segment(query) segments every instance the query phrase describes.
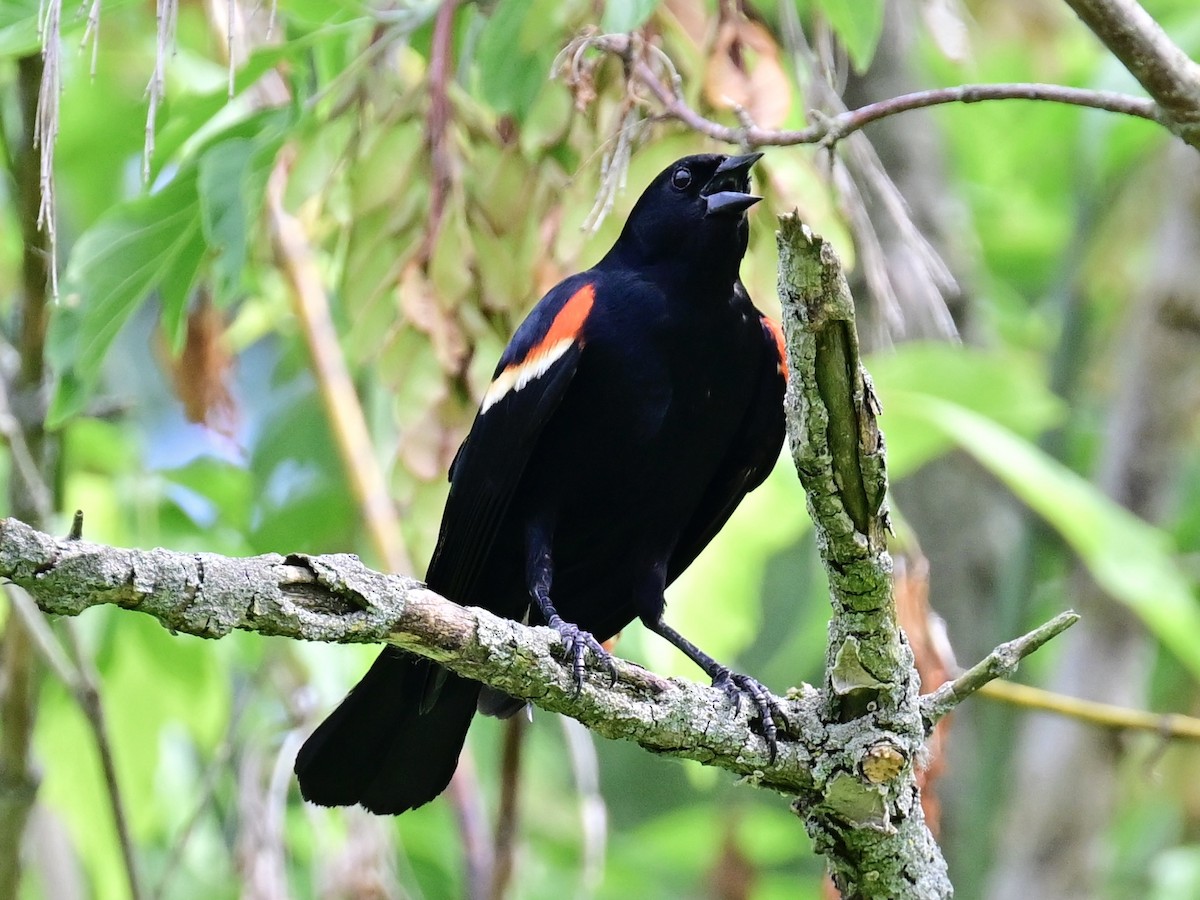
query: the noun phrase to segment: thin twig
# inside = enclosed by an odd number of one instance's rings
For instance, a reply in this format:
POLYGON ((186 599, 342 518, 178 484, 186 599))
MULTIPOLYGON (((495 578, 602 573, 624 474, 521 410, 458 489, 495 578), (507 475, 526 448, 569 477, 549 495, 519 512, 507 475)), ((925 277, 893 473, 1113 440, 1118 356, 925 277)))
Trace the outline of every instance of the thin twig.
POLYGON ((99 677, 90 660, 84 652, 72 623, 64 621, 63 629, 78 677, 74 694, 90 726, 96 743, 126 875, 131 900, 139 900, 143 896, 136 858, 123 797, 116 770, 109 730, 99 686, 99 677))
POLYGON ((9 583, 4 589, 12 610, 22 622, 31 639, 33 647, 64 687, 74 695, 79 689, 79 673, 51 629, 45 615, 25 590, 9 583))
POLYGON ((169 854, 162 868, 157 884, 150 894, 151 900, 161 900, 168 895, 168 888, 193 834, 203 814, 211 804, 221 777, 227 773, 233 752, 236 733, 247 704, 243 699, 237 699, 235 703, 226 728, 226 734, 199 780, 198 798, 192 810, 172 842, 169 854))
MULTIPOLYGON (((847 134, 840 156, 832 152, 833 143, 825 143, 832 179, 862 260, 862 272, 879 313, 879 319, 889 325, 891 334, 903 334, 908 312, 919 312, 922 319, 936 324, 942 338, 957 340, 957 329, 945 298, 960 291, 946 263, 914 219, 907 201, 880 158, 873 143, 864 133, 847 134), (897 276, 884 251, 881 227, 889 233, 889 242, 904 246, 906 261, 911 273, 903 291, 897 283, 897 276), (920 310, 903 310, 900 297, 921 303, 920 310)), ((797 72, 807 72, 807 91, 816 110, 811 115, 814 120, 826 121, 849 112, 842 98, 845 73, 838 70, 827 27, 818 32, 818 50, 809 45, 795 10, 788 4, 782 12, 781 24, 784 41, 797 72)))
MULTIPOLYGON (((704 116, 691 107, 677 89, 667 85, 644 59, 638 58, 629 63, 632 76, 649 90, 662 107, 661 116, 680 121, 692 130, 720 141, 747 147, 778 146, 820 143, 833 144, 877 120, 906 111, 947 104, 1019 99, 1062 103, 1138 117, 1161 123, 1171 121, 1154 101, 1113 92, 1034 83, 980 84, 920 91, 892 98, 833 116, 823 117, 804 129, 778 130, 743 123, 735 127, 722 124, 704 116)), ((630 37, 626 35, 597 35, 580 38, 587 46, 628 60, 630 51, 630 37)))
POLYGON ((126 875, 130 897, 136 900, 142 896, 135 854, 122 792, 119 785, 105 713, 98 685, 98 676, 84 654, 70 622, 61 623, 68 643, 66 650, 53 633, 45 616, 30 596, 21 587, 8 584, 6 591, 12 609, 20 618, 41 658, 74 698, 87 720, 95 738, 126 875))
POLYGON ((459 0, 443 0, 436 14, 430 51, 428 103, 425 140, 429 153, 431 171, 430 188, 430 207, 421 256, 427 260, 432 253, 442 226, 446 206, 453 183, 453 164, 448 133, 451 117, 449 94, 450 74, 452 70, 453 22, 459 0))
POLYGON ((1015 672, 1020 661, 1081 619, 1075 611, 1065 611, 1031 632, 998 646, 981 661, 953 680, 944 684, 932 693, 924 696, 921 701, 922 713, 930 727, 973 693, 995 679, 1009 676, 1015 672))
POLYGON ((620 192, 624 190, 634 145, 644 129, 645 120, 633 97, 626 97, 622 104, 615 132, 606 143, 606 148, 601 161, 601 173, 596 197, 592 207, 581 225, 583 231, 594 234, 611 211, 620 192))
POLYGON ((487 817, 472 755, 464 752, 460 759, 448 790, 461 840, 465 873, 464 896, 469 900, 486 900, 489 896, 493 863, 493 846, 486 822, 487 817))
POLYGON ((22 429, 12 410, 6 380, 0 376, 0 436, 8 446, 12 462, 27 497, 36 512, 39 521, 49 522, 53 516, 55 504, 52 491, 44 478, 26 440, 22 429))
POLYGON ((1174 713, 1156 713, 1071 697, 1043 689, 1008 681, 997 680, 984 685, 979 690, 980 695, 996 701, 1028 709, 1054 713, 1100 727, 1122 730, 1136 730, 1150 732, 1165 738, 1200 741, 1200 718, 1174 713))
POLYGON ((38 94, 34 135, 34 144, 40 152, 40 200, 36 225, 46 234, 49 257, 48 266, 51 296, 58 297, 57 267, 57 244, 54 160, 59 124, 59 103, 61 96, 61 0, 45 0, 44 17, 40 19, 43 67, 41 85, 38 94))
POLYGON ((226 40, 227 62, 227 97, 233 99, 235 92, 235 79, 237 66, 240 61, 235 51, 235 31, 237 11, 236 0, 226 0, 226 40))
POLYGON ((96 75, 98 56, 101 4, 102 0, 91 0, 87 16, 85 30, 79 46, 81 51, 91 41, 91 55, 89 71, 90 77, 94 80, 96 75))
POLYGON ((1136 117, 1163 124, 1168 121, 1155 101, 1117 92, 1038 83, 994 83, 990 84, 972 84, 917 91, 868 104, 831 119, 829 133, 823 140, 833 143, 873 122, 907 111, 954 103, 966 104, 1003 100, 1021 100, 1051 102, 1084 107, 1136 117))

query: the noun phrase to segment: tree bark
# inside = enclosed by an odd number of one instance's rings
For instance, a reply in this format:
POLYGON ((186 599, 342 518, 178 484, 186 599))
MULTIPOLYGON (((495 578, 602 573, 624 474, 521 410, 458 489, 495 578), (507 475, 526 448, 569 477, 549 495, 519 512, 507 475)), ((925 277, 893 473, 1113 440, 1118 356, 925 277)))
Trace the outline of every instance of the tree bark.
POLYGON ((953 895, 943 857, 924 820, 914 773, 926 737, 911 650, 897 623, 887 542, 886 477, 883 437, 876 424, 877 403, 869 378, 860 365, 853 304, 845 278, 831 247, 791 216, 781 217, 779 286, 791 371, 786 406, 793 460, 804 485, 821 555, 828 575, 833 609, 820 703, 828 735, 809 787, 795 802, 817 849, 828 857, 836 886, 846 898, 941 898, 953 895))

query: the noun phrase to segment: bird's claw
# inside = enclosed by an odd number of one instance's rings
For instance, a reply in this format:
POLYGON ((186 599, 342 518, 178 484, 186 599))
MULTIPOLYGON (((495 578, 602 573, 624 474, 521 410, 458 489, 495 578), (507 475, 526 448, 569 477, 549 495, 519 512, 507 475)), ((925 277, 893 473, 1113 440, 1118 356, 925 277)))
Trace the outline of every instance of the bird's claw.
POLYGON ((723 668, 712 680, 713 686, 721 689, 734 705, 736 713, 741 711, 742 694, 748 695, 757 710, 762 722, 762 730, 768 746, 769 762, 773 764, 776 759, 777 751, 778 723, 782 723, 786 729, 788 723, 785 714, 766 687, 754 678, 723 668))
POLYGON ((590 651, 605 667, 610 676, 610 684, 615 686, 617 679, 617 667, 611 655, 591 633, 582 630, 576 625, 566 622, 555 614, 547 624, 558 632, 562 640, 566 658, 571 661, 572 673, 577 695, 581 691, 584 678, 586 653, 590 651))

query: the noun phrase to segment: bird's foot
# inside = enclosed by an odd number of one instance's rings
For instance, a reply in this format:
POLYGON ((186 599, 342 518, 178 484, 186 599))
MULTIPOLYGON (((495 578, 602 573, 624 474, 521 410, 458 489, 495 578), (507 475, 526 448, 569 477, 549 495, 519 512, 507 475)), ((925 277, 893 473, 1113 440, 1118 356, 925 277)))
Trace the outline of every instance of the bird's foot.
POLYGON ((556 614, 549 619, 548 625, 556 630, 562 638, 566 658, 570 660, 577 695, 582 687, 585 668, 585 658, 588 651, 603 663, 611 678, 611 685, 617 682, 617 667, 611 655, 589 632, 581 630, 576 625, 566 622, 556 614))
POLYGON ((721 689, 733 703, 736 711, 740 711, 743 694, 748 695, 758 712, 762 722, 762 731, 768 745, 769 761, 774 764, 777 753, 777 739, 779 728, 777 723, 782 723, 786 728, 787 722, 785 714, 769 691, 757 680, 749 676, 733 672, 723 666, 711 682, 713 686, 721 689))

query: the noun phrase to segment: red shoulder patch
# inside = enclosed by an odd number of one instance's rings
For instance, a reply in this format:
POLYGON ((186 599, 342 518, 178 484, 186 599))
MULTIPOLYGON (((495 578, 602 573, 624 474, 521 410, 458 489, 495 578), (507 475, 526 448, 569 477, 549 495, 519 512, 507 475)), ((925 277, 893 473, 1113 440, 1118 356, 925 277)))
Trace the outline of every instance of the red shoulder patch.
POLYGON ((583 345, 582 328, 594 304, 596 287, 589 283, 579 288, 566 302, 553 319, 545 335, 528 352, 520 361, 510 364, 495 378, 485 395, 481 407, 481 413, 485 412, 510 392, 518 391, 548 371, 555 362, 574 344, 583 345))
POLYGON ((582 327, 594 304, 595 296, 594 284, 588 283, 578 289, 567 301, 556 315, 543 339, 532 348, 526 359, 530 360, 549 351, 564 340, 579 341, 582 327))
POLYGON ((774 340, 778 355, 778 372, 787 378, 789 373, 788 366, 786 345, 780 324, 769 317, 761 316, 761 320, 764 328, 774 340))

